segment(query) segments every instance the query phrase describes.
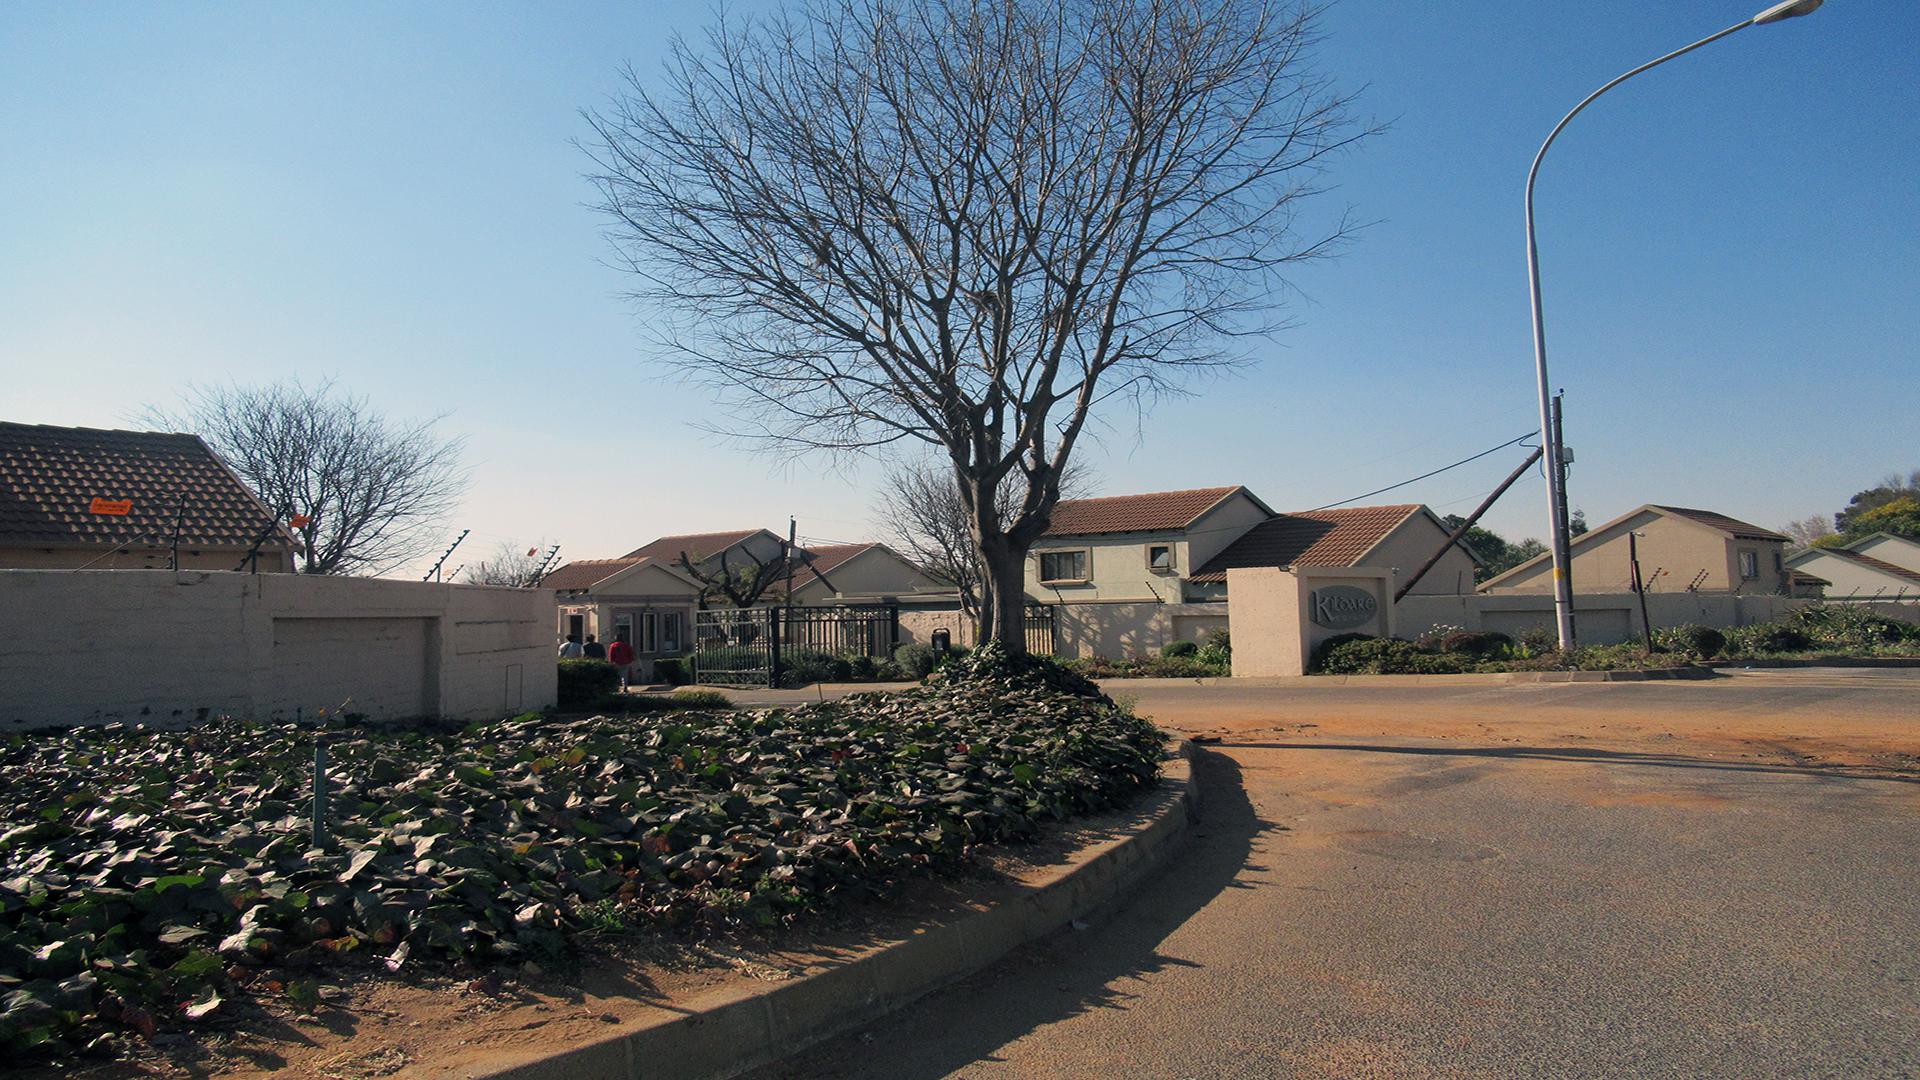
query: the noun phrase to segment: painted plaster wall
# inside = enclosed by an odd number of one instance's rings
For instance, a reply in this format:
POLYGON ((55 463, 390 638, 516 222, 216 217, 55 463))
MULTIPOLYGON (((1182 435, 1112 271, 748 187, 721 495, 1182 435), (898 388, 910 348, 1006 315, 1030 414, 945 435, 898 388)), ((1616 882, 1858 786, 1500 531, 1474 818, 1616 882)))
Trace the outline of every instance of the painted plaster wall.
MULTIPOLYGON (((1422 512, 1412 516, 1381 541, 1365 560, 1366 566, 1394 570, 1396 582, 1406 581, 1446 540, 1448 532, 1422 512)), ((1410 595, 1455 595, 1471 593, 1476 589, 1474 560, 1456 543, 1415 587, 1410 595)))
MULTIPOLYGON (((1774 553, 1784 553, 1784 545, 1777 541, 1734 540, 1714 530, 1649 510, 1581 538, 1573 550, 1573 579, 1576 591, 1616 592, 1628 589, 1631 579, 1628 532, 1645 532, 1638 542, 1641 568, 1653 594, 1685 591, 1701 571, 1707 572, 1697 588, 1706 591, 1749 594, 1778 593, 1783 580, 1775 566, 1774 553), (1759 579, 1743 581, 1738 576, 1738 551, 1749 550, 1757 554, 1759 579)), ((1552 580, 1550 563, 1543 561, 1487 590, 1491 593, 1552 593, 1552 580)))
POLYGON ((1291 570, 1267 567, 1229 569, 1229 603, 1233 643, 1232 673, 1236 678, 1304 675, 1314 649, 1324 640, 1337 634, 1358 633, 1389 637, 1395 633, 1394 578, 1390 570, 1375 568, 1302 568, 1291 570), (1329 625, 1314 616, 1314 594, 1330 589, 1355 590, 1372 601, 1372 611, 1367 616, 1329 625))
POLYGON ((1920 573, 1920 542, 1889 535, 1880 535, 1858 542, 1851 550, 1920 573))
MULTIPOLYGON (((1521 594, 1484 594, 1466 597, 1410 596, 1396 605, 1396 634, 1412 639, 1436 626, 1456 626, 1471 630, 1495 630, 1514 636, 1527 627, 1553 627, 1552 597, 1521 594)), ((1649 619, 1655 629, 1690 623, 1725 628, 1775 620, 1814 601, 1780 596, 1651 592, 1647 595, 1649 619)), ((1634 593, 1575 594, 1576 629, 1582 644, 1614 644, 1639 639, 1641 626, 1638 598, 1634 593)), ((1873 609, 1891 618, 1920 622, 1920 604, 1871 604, 1873 609)))
POLYGON ((217 572, 0 570, 0 727, 20 727, 124 721, 178 726, 224 714, 276 721, 312 716, 321 709, 355 712, 379 720, 435 715, 464 720, 492 719, 553 704, 556 677, 550 633, 553 591, 314 576, 217 572))
MULTIPOLYGON (((1814 549, 1795 558, 1794 568, 1823 578, 1832 583, 1824 590, 1827 600, 1844 600, 1880 596, 1920 596, 1920 585, 1838 555, 1814 549)), ((1892 562, 1880 550, 1866 553, 1882 561, 1892 562)))
POLYGON ((797 571, 795 597, 802 604, 829 604, 841 601, 952 591, 902 559, 883 549, 871 549, 826 572, 824 581, 805 570, 797 571))
POLYGON ((1268 515, 1244 494, 1234 494, 1201 516, 1188 529, 1072 537, 1045 537, 1035 543, 1027 561, 1027 592, 1034 599, 1048 603, 1082 603, 1115 601, 1174 602, 1183 601, 1182 580, 1268 515), (1086 549, 1090 555, 1090 580, 1084 584, 1043 585, 1039 578, 1041 552, 1086 549), (1173 572, 1155 572, 1148 565, 1148 546, 1165 544, 1175 548, 1173 572))
POLYGON ((1085 657, 1098 656, 1116 659, 1154 655, 1182 633, 1195 633, 1226 624, 1226 605, 1218 603, 1086 603, 1057 605, 1055 609, 1059 654, 1064 657, 1085 657))

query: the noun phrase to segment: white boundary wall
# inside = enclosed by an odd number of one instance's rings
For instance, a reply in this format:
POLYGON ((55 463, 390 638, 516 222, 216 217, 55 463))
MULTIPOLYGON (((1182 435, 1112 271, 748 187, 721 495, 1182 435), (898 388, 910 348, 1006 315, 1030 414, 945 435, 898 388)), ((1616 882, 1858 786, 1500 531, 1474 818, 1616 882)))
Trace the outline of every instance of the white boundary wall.
POLYGON ((463 720, 493 719, 553 705, 556 697, 553 591, 323 576, 126 570, 84 571, 0 570, 0 730, 53 725, 133 722, 180 726, 223 715, 269 720, 311 719, 320 711, 386 720, 438 717, 463 720))
MULTIPOLYGON (((1412 640, 1435 626, 1448 625, 1476 631, 1493 630, 1515 637, 1529 626, 1554 626, 1552 595, 1489 593, 1466 596, 1408 596, 1396 605, 1396 635, 1412 640)), ((1646 594, 1648 620, 1655 629, 1693 623, 1722 629, 1776 620, 1791 611, 1820 601, 1771 595, 1741 595, 1679 592, 1646 594)), ((1640 639, 1642 626, 1637 593, 1575 594, 1576 631, 1581 645, 1617 644, 1640 639)), ((1920 605, 1876 604, 1869 607, 1883 615, 1907 621, 1920 621, 1920 605)))

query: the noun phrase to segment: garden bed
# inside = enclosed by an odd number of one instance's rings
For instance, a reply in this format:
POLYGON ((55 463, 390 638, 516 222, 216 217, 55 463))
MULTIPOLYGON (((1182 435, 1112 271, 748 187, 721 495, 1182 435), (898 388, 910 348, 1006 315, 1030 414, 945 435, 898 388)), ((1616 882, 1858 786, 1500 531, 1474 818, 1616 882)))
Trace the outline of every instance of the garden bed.
POLYGON ((265 1000, 303 1012, 321 1008, 331 971, 444 971, 469 977, 565 962, 580 935, 633 928, 675 929, 695 937, 742 928, 780 928, 849 900, 886 895, 907 881, 968 864, 978 845, 1031 839, 1044 824, 1121 804, 1152 784, 1164 746, 1160 732, 1116 708, 1088 682, 1040 661, 1014 662, 989 648, 904 695, 863 695, 799 709, 557 721, 537 716, 449 731, 354 729, 330 733, 329 845, 309 850, 314 731, 233 724, 166 733, 113 727, 9 738, 1 760, 7 795, 0 817, 0 1041, 38 1055, 123 1054, 168 1031, 215 1022, 265 1000))

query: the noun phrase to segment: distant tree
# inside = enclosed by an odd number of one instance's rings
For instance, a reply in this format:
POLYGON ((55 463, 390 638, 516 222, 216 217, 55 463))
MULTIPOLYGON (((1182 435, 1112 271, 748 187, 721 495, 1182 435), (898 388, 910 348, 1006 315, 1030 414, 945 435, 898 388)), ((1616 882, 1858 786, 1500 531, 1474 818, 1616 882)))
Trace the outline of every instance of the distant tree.
POLYGON ((724 431, 778 449, 854 454, 893 444, 922 445, 950 467, 982 569, 980 637, 1023 651, 1024 567, 1030 545, 1047 530, 1073 450, 1097 412, 1183 391, 1191 376, 1246 361, 1239 337, 1272 333, 1286 265, 1323 256, 1352 232, 1339 214, 1315 221, 1301 212, 1321 189, 1329 156, 1364 135, 1311 57, 1319 34, 1311 7, 1260 0, 793 0, 765 18, 718 26, 702 51, 675 40, 661 71, 629 72, 627 92, 607 111, 591 114, 598 182, 623 262, 642 283, 639 293, 683 321, 663 324, 670 357, 715 387, 726 405, 724 431), (1017 474, 1018 507, 1000 506, 1005 479, 1017 474))
POLYGON ((1568 525, 1569 536, 1575 537, 1585 534, 1590 528, 1583 510, 1577 509, 1572 512, 1568 525))
POLYGON ((1856 493, 1845 507, 1834 515, 1834 527, 1837 532, 1851 536, 1866 535, 1858 530, 1852 519, 1857 515, 1866 513, 1899 499, 1920 496, 1920 470, 1913 470, 1904 478, 1898 474, 1890 474, 1879 485, 1856 493))
POLYGON ((1832 520, 1828 515, 1816 514, 1803 519, 1788 522, 1780 531, 1789 536, 1797 547, 1813 547, 1818 541, 1836 534, 1832 520))
MULTIPOLYGON (((935 459, 928 458, 894 464, 883 480, 876 509, 879 527, 894 547, 930 574, 956 587, 964 615, 976 620, 980 617, 985 572, 971 534, 969 513, 952 478, 950 467, 935 459)), ((1017 490, 1023 478, 1018 472, 1006 475, 995 501, 1004 516, 1025 502, 1025 492, 1017 490)), ((1079 498, 1087 492, 1078 463, 1072 463, 1060 483, 1062 498, 1079 498)))
POLYGON ((1904 495, 1849 515, 1846 528, 1842 535, 1849 541, 1884 532, 1913 539, 1920 539, 1920 496, 1904 495))
POLYGON ((760 602, 775 586, 787 580, 790 574, 796 575, 805 562, 805 552, 795 553, 783 538, 779 544, 779 554, 775 559, 763 560, 742 547, 746 565, 736 563, 724 549, 710 565, 694 553, 683 551, 679 552, 674 564, 700 584, 699 604, 703 608, 716 599, 724 598, 735 607, 748 608, 760 602))
MULTIPOLYGON (((1467 531, 1461 539, 1483 560, 1483 564, 1475 569, 1476 584, 1490 579, 1546 551, 1545 545, 1537 539, 1528 539, 1515 544, 1489 529, 1477 525, 1467 531)), ((1443 520, 1449 530, 1457 529, 1466 520, 1458 515, 1446 515, 1443 520)))
POLYGON ((467 482, 459 461, 463 442, 434 431, 440 417, 409 423, 392 421, 368 405, 367 398, 336 392, 329 381, 310 388, 294 379, 263 386, 189 387, 178 410, 148 409, 143 421, 200 435, 285 522, 299 514, 306 523, 293 529, 301 573, 379 575, 431 552, 442 542, 441 523, 458 504, 467 482))
POLYGON ((538 584, 542 560, 540 554, 546 542, 528 548, 512 541, 504 541, 497 546, 493 555, 480 563, 469 565, 461 575, 461 580, 469 584, 475 584, 527 588, 538 584))

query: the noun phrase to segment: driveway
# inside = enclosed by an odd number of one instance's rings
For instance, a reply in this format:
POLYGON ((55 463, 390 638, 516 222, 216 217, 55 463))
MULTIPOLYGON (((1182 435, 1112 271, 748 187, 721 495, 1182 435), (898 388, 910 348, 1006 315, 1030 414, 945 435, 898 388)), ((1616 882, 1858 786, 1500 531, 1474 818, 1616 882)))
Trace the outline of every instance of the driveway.
POLYGON ((1109 685, 1166 726, 1218 738, 1197 761, 1205 799, 1194 844, 1167 872, 1086 930, 1055 935, 880 1024, 763 1071, 762 1077, 1115 1076, 1920 1076, 1920 672, 1807 670, 1738 673, 1712 682, 1431 687, 1109 685))

